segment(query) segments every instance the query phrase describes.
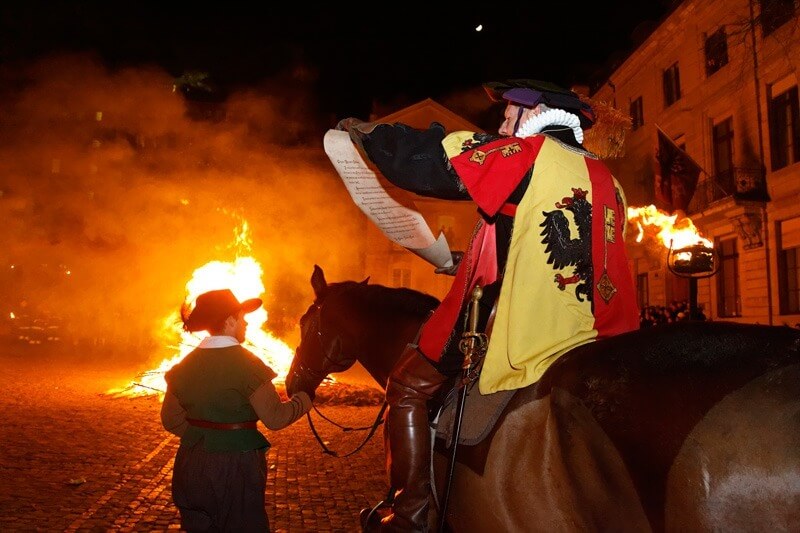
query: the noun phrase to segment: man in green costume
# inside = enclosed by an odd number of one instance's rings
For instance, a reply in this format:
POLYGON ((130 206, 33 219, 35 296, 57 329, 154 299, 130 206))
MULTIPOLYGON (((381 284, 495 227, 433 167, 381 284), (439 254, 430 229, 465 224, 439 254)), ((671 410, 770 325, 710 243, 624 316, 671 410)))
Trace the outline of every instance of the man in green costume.
POLYGON ((271 445, 256 427, 258 419, 270 430, 279 430, 293 423, 311 408, 312 400, 305 392, 299 392, 286 402, 282 400, 271 381, 278 375, 260 359, 242 346, 247 324, 244 315, 260 308, 262 301, 256 298, 239 302, 229 289, 208 291, 198 297, 191 313, 184 305, 181 313, 185 329, 190 332, 208 331, 210 335, 166 374, 167 388, 161 411, 162 425, 170 432, 182 438, 175 460, 172 487, 173 499, 180 512, 182 529, 189 531, 269 531, 269 521, 265 510, 266 453, 271 445))

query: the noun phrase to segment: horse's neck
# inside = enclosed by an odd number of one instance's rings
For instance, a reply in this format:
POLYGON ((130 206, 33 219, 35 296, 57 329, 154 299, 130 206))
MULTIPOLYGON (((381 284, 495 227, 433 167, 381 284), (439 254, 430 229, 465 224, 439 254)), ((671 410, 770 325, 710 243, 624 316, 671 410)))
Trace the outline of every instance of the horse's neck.
POLYGON ((363 353, 359 354, 358 359, 362 365, 373 378, 380 387, 385 388, 389 376, 397 360, 402 352, 402 348, 395 350, 388 347, 395 346, 395 342, 387 342, 383 345, 375 343, 372 347, 365 347, 363 353))
POLYGON ((341 286, 338 301, 341 305, 339 322, 345 345, 354 352, 346 355, 354 356, 381 387, 385 387, 388 378, 397 361, 408 344, 414 342, 427 316, 424 312, 429 306, 432 310, 438 302, 435 298, 420 293, 416 295, 407 289, 389 289, 385 287, 357 283, 341 286))
POLYGON ((424 319, 408 319, 405 325, 396 320, 391 321, 365 329, 360 337, 364 341, 360 345, 357 358, 360 363, 382 388, 385 388, 389 375, 408 344, 414 342, 424 319))

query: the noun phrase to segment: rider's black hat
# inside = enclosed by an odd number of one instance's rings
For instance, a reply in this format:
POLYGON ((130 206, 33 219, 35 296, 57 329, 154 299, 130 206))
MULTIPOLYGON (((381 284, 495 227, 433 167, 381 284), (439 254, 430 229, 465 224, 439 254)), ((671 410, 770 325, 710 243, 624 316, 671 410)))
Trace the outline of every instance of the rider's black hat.
POLYGON ((527 107, 534 107, 542 102, 550 108, 562 109, 575 114, 579 117, 581 128, 585 130, 591 127, 595 122, 595 115, 590 105, 582 100, 576 93, 550 82, 527 79, 511 79, 506 81, 485 83, 483 86, 491 100, 497 102, 504 100, 527 107))

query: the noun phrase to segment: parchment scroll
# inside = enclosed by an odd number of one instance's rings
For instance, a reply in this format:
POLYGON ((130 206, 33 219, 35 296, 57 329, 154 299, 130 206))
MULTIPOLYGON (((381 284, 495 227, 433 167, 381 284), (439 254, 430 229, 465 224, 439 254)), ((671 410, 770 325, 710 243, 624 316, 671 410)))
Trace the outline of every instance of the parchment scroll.
POLYGON ((437 267, 452 267, 452 258, 448 244, 443 232, 436 239, 421 213, 402 205, 392 198, 381 185, 376 174, 366 163, 346 131, 328 130, 324 137, 324 149, 355 203, 390 240, 404 247, 437 267))

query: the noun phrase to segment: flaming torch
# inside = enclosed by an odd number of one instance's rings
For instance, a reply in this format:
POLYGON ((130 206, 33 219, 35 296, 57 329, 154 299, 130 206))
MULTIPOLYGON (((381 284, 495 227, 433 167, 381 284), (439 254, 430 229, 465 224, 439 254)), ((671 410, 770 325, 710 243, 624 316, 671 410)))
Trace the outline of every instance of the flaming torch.
POLYGON ((645 233, 645 228, 651 227, 656 229, 657 237, 667 249, 667 265, 672 274, 689 279, 689 310, 691 319, 698 319, 697 304, 697 279, 714 276, 719 268, 718 256, 711 241, 701 236, 694 224, 688 217, 678 218, 677 214, 670 215, 658 209, 653 204, 645 207, 628 207, 628 221, 636 225, 639 231, 636 241, 641 242, 645 233))

